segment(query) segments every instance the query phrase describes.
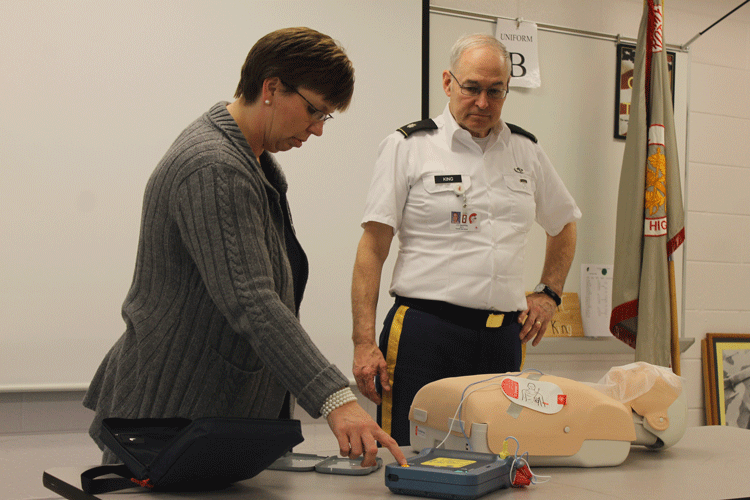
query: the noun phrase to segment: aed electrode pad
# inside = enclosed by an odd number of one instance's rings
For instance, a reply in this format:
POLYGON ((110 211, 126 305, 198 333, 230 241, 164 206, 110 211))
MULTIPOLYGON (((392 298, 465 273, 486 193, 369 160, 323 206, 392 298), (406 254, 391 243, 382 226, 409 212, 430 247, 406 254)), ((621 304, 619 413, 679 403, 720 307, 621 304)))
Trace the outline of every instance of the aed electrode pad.
POLYGON ((315 470, 320 473, 348 475, 366 475, 379 469, 382 465, 382 459, 378 457, 375 465, 368 467, 361 467, 362 458, 356 459, 352 459, 334 456, 331 456, 315 466, 315 470))
POLYGON ((267 468, 269 470, 296 471, 311 471, 315 470, 315 466, 327 459, 327 456, 320 456, 312 454, 307 454, 293 453, 289 452, 278 459, 267 468))

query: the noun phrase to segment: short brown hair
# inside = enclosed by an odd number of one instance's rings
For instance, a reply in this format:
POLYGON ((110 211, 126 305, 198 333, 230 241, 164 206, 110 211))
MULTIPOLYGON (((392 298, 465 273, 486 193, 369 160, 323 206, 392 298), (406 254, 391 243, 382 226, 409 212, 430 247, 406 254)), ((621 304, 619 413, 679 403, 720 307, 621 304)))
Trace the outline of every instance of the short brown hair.
POLYGON ((320 94, 338 110, 344 110, 350 105, 354 86, 354 68, 341 46, 329 36, 309 28, 297 27, 277 30, 262 37, 251 49, 241 70, 241 78, 235 93, 235 98, 243 97, 247 102, 254 102, 260 94, 263 83, 267 78, 277 77, 295 89, 302 86, 320 94))

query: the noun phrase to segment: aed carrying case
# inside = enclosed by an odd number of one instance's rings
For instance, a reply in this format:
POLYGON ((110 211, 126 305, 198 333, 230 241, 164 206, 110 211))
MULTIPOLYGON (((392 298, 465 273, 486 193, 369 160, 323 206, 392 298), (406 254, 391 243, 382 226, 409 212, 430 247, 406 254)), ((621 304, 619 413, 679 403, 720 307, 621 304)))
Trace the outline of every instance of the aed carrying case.
POLYGON ((100 431, 100 439, 124 463, 120 465, 104 465, 87 470, 81 475, 82 487, 86 493, 95 494, 139 486, 162 491, 193 491, 219 489, 256 475, 303 440, 300 420, 251 419, 215 417, 191 419, 182 418, 134 419, 110 418, 104 419, 100 431), (115 473, 118 477, 97 478, 115 473))

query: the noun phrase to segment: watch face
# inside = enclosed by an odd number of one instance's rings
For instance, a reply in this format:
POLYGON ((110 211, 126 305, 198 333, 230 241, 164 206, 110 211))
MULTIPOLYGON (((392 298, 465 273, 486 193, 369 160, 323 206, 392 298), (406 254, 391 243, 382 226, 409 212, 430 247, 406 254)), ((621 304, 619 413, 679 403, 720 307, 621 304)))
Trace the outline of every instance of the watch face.
POLYGON ((545 287, 545 285, 543 284, 539 284, 534 288, 533 292, 536 293, 540 293, 544 291, 545 287))

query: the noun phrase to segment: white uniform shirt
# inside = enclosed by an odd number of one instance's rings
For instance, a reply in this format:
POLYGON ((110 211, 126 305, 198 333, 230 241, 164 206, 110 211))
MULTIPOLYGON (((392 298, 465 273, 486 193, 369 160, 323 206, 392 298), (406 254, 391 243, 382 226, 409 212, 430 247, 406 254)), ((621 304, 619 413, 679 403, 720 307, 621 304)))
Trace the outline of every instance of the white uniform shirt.
POLYGON ((471 308, 504 311, 525 310, 527 306, 523 281, 524 257, 527 235, 535 219, 549 235, 557 235, 567 223, 580 219, 581 212, 540 146, 523 135, 512 133, 502 120, 495 128, 484 153, 468 132, 459 126, 446 106, 443 114, 435 119, 438 129, 418 132, 407 138, 395 131, 381 143, 362 223, 373 221, 393 226, 400 243, 389 293, 412 298, 437 300, 471 308))

